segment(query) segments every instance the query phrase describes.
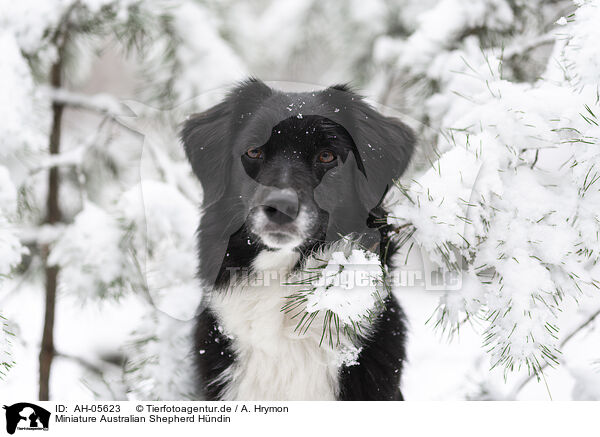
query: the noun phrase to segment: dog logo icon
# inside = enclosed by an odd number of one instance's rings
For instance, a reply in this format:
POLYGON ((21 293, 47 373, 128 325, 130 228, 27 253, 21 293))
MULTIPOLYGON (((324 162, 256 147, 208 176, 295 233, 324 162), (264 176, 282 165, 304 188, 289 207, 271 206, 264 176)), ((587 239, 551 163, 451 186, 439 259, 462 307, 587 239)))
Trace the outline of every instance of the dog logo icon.
POLYGON ((10 406, 2 406, 6 411, 6 429, 9 434, 14 434, 16 430, 48 430, 51 413, 43 408, 31 403, 17 403, 10 406))

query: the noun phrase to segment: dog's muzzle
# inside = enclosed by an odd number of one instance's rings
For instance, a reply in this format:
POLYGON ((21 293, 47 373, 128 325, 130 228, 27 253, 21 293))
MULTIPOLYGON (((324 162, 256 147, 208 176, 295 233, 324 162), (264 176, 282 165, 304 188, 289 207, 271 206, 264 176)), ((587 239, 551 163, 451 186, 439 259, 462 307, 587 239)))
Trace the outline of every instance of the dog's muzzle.
POLYGON ((261 239, 263 243, 272 248, 296 247, 302 243, 308 230, 308 225, 307 215, 301 205, 298 195, 295 190, 265 187, 258 192, 254 199, 250 224, 251 231, 261 239))

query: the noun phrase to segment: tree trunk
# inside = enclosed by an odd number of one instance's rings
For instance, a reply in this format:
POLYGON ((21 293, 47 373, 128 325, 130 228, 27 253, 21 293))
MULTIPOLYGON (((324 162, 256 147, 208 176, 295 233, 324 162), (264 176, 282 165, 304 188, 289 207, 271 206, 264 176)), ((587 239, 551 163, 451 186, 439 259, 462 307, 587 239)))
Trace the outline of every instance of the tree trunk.
MULTIPOLYGON (((54 355, 54 325, 58 268, 54 266, 48 266, 47 261, 50 247, 46 246, 42 250, 45 269, 45 283, 46 293, 44 323, 39 360, 39 400, 49 400, 49 385, 51 368, 54 355)), ((52 167, 49 172, 47 202, 47 215, 44 223, 52 225, 61 220, 61 212, 59 202, 60 175, 58 167, 52 167)), ((53 117, 52 127, 50 135, 49 148, 50 154, 56 154, 60 153, 61 125, 64 106, 60 103, 53 103, 52 107, 53 117)), ((62 83, 62 61, 63 53, 59 49, 59 56, 51 71, 51 85, 56 88, 60 88, 62 83)))

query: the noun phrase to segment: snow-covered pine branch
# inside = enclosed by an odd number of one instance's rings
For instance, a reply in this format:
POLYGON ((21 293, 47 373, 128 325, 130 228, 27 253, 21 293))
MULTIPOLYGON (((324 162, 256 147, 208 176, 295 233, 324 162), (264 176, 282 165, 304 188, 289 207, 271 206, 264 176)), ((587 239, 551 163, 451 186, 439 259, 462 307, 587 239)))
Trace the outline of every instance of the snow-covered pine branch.
POLYGON ((359 338, 368 334, 369 327, 378 316, 383 307, 383 301, 389 293, 389 286, 386 282, 384 269, 378 256, 362 247, 360 243, 352 240, 352 236, 346 236, 322 249, 308 258, 300 270, 285 282, 291 290, 282 309, 293 320, 297 320, 294 330, 300 337, 314 324, 321 328, 320 345, 335 348, 347 342, 345 351, 359 338))
POLYGON ((588 53, 595 45, 584 39, 598 31, 590 23, 600 20, 599 2, 584 2, 573 21, 563 28, 570 36, 560 52, 565 70, 573 71, 569 78, 561 80, 553 59, 549 60, 546 78, 532 84, 507 81, 502 75, 502 60, 485 51, 468 58, 469 74, 450 77, 443 91, 429 101, 430 107, 440 106, 441 128, 446 133, 438 138, 439 157, 428 170, 400 189, 406 197, 393 207, 390 223, 396 226, 412 225, 412 236, 433 262, 443 269, 462 272, 462 289, 445 294, 434 318, 436 324, 453 332, 464 319, 476 319, 484 326, 483 341, 493 367, 502 366, 508 371, 525 367, 536 375, 547 365, 556 365, 559 361, 561 332, 557 317, 564 299, 578 299, 581 294, 597 295, 600 278, 600 179, 598 170, 600 137, 598 126, 597 68, 592 78, 576 47, 588 49, 586 60, 600 53, 588 53), (573 86, 572 77, 577 77, 577 86, 573 86))
POLYGON ((63 88, 59 89, 47 88, 42 88, 42 91, 51 102, 74 108, 79 108, 96 112, 96 113, 109 115, 113 119, 129 112, 126 107, 121 104, 115 97, 105 93, 90 95, 74 92, 63 88))

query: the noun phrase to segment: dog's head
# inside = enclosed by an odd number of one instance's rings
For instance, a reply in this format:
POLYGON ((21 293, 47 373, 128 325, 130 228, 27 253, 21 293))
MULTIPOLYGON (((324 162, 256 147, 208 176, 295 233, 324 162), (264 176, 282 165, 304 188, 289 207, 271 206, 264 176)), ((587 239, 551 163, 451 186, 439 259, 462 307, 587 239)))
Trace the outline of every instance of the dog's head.
POLYGON ((414 142, 412 132, 400 121, 381 115, 344 86, 335 86, 318 92, 288 93, 273 90, 260 81, 250 80, 237 87, 219 104, 203 113, 190 117, 182 130, 182 138, 187 156, 204 189, 205 218, 201 227, 201 239, 205 221, 226 247, 230 236, 244 228, 251 237, 248 242, 254 241, 270 249, 300 249, 310 247, 317 242, 338 239, 340 235, 368 233, 371 228, 368 224, 369 216, 378 206, 393 181, 401 175, 409 162, 414 142), (218 211, 219 217, 210 217, 210 211, 218 211))

